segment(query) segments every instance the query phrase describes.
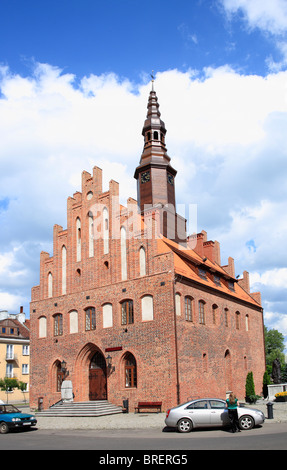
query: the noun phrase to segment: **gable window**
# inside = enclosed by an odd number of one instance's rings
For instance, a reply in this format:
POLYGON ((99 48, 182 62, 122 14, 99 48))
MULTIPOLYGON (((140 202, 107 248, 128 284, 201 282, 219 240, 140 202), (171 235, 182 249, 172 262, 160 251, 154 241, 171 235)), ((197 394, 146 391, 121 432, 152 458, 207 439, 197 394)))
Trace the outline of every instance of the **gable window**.
POLYGON ((85 310, 85 329, 86 331, 95 330, 96 328, 96 318, 95 309, 94 307, 90 307, 85 310))
POLYGON ((76 220, 76 260, 77 262, 81 261, 81 222, 79 216, 76 220))
POLYGON ((67 257, 66 248, 63 244, 62 249, 62 295, 65 295, 66 293, 66 261, 67 257))
POLYGON ((63 315, 61 314, 56 314, 54 317, 54 336, 59 336, 63 335, 63 315))
POLYGON ((185 320, 188 321, 192 322, 193 320, 193 312, 192 305, 193 299, 190 297, 186 296, 185 299, 185 320))
POLYGON ((145 248, 143 247, 141 247, 139 251, 140 267, 140 276, 145 276, 146 274, 146 255, 145 248))
POLYGON ((126 388, 133 388, 137 387, 137 369, 135 357, 130 353, 127 353, 125 357, 125 384, 126 388))
POLYGON ((120 233, 121 239, 121 270, 122 280, 126 280, 127 278, 127 246, 126 235, 126 231, 124 227, 121 227, 120 233))
POLYGON ((124 325, 130 324, 134 323, 134 317, 133 304, 133 300, 126 300, 121 303, 121 324, 124 325))
POLYGON ((53 277, 51 272, 49 272, 48 277, 48 297, 51 298, 53 293, 52 290, 53 292, 53 277))
POLYGON ((198 270, 199 275, 202 279, 206 279, 206 270, 203 268, 199 267, 198 270))
POLYGON ((94 255, 94 223, 93 216, 92 212, 89 212, 88 216, 88 220, 89 238, 89 257, 93 257, 94 255))

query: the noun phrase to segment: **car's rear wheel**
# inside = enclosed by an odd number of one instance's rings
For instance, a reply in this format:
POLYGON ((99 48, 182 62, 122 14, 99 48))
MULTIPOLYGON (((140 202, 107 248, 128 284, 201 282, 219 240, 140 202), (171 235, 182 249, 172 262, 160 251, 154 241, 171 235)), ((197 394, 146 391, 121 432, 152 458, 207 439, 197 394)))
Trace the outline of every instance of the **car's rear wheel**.
POLYGON ((187 433, 191 431, 193 427, 192 422, 187 418, 183 418, 179 420, 177 424, 178 431, 182 433, 187 433))
POLYGON ((0 433, 3 434, 4 434, 8 433, 9 429, 8 425, 5 422, 1 422, 0 425, 0 433))
POLYGON ((253 428, 255 423, 254 424, 254 420, 251 416, 247 415, 245 415, 240 417, 239 422, 240 428, 243 430, 248 430, 253 428))

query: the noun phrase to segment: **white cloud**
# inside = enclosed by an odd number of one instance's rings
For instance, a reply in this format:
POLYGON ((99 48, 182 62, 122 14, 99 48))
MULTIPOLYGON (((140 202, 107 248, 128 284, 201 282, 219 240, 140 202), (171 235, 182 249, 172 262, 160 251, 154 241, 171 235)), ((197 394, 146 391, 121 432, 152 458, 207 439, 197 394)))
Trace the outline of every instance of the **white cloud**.
MULTIPOLYGON (((39 282, 39 254, 41 250, 51 251, 53 224, 57 223, 66 227, 66 199, 80 189, 82 170, 92 171, 94 164, 103 168, 105 188, 111 178, 120 183, 120 194, 123 204, 129 196, 136 197, 136 183, 133 177, 134 169, 138 165, 143 146, 142 128, 145 118, 150 85, 135 85, 126 80, 122 82, 115 74, 85 77, 78 81, 75 77, 47 64, 35 64, 34 73, 27 77, 12 74, 7 67, 1 69, 0 78, 0 225, 6 229, 0 231, 0 276, 1 286, 0 307, 17 309, 24 304, 27 310, 31 287, 39 282)), ((176 180, 177 203, 198 204, 198 231, 205 229, 210 237, 221 241, 222 263, 226 262, 228 256, 234 256, 238 275, 244 268, 256 274, 266 300, 272 302, 275 311, 282 313, 282 307, 274 304, 274 291, 278 286, 264 282, 268 274, 287 265, 286 253, 278 248, 285 246, 287 224, 284 217, 287 200, 287 191, 284 178, 287 168, 287 153, 285 139, 287 128, 287 72, 273 73, 265 77, 243 75, 226 66, 217 69, 209 68, 200 73, 192 70, 185 73, 173 70, 157 74, 155 85, 159 100, 162 117, 166 124, 168 152, 178 173, 176 180)))
POLYGON ((243 14, 248 24, 251 28, 259 28, 272 34, 279 35, 286 32, 287 28, 287 5, 286 0, 270 0, 266 1, 262 0, 220 0, 228 13, 232 14, 236 13, 240 10, 243 14))
POLYGON ((273 41, 277 49, 281 55, 281 60, 275 60, 272 55, 266 57, 266 63, 271 72, 277 72, 283 69, 287 66, 287 48, 286 44, 287 36, 287 4, 286 0, 220 0, 228 16, 232 18, 235 15, 242 13, 245 23, 251 31, 252 30, 259 29, 273 41))
POLYGON ((251 274, 251 278, 250 280, 251 284, 255 287, 256 286, 263 285, 273 287, 273 286, 281 288, 286 289, 287 283, 287 268, 275 268, 271 270, 268 270, 262 273, 254 272, 251 274))

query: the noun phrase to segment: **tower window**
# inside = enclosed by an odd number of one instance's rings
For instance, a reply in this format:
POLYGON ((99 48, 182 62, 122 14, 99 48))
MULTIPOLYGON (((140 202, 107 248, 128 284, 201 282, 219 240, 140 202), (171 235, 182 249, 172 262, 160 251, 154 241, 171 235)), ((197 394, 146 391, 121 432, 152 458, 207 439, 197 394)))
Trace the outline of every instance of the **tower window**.
POLYGON ((158 132, 156 131, 154 131, 154 140, 158 140, 159 138, 158 132))

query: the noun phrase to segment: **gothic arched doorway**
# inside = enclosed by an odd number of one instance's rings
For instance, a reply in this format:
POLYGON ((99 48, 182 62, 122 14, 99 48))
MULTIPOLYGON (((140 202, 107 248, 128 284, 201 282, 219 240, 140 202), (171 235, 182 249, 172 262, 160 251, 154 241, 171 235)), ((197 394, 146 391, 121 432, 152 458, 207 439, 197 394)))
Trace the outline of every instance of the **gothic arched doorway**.
POLYGON ((92 356, 90 361, 89 370, 89 400, 107 400, 107 374, 106 361, 104 356, 98 351, 92 356))

